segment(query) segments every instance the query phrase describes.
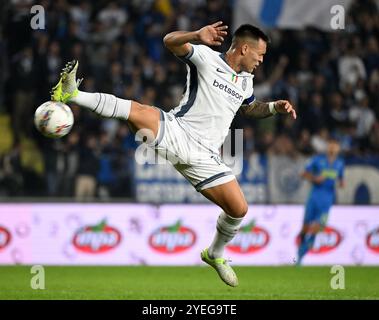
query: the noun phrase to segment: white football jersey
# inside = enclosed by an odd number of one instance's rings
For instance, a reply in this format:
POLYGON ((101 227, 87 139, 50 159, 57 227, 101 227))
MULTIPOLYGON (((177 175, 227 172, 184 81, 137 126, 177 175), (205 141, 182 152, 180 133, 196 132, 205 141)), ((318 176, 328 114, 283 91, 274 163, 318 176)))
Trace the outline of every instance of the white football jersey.
POLYGON ((226 137, 232 121, 241 105, 250 104, 255 100, 253 93, 253 75, 246 72, 236 73, 226 62, 223 54, 213 50, 205 45, 192 45, 192 51, 184 57, 178 57, 182 60, 187 63, 187 79, 186 90, 178 106, 169 112, 175 116, 181 126, 191 135, 214 152, 218 152, 226 137))

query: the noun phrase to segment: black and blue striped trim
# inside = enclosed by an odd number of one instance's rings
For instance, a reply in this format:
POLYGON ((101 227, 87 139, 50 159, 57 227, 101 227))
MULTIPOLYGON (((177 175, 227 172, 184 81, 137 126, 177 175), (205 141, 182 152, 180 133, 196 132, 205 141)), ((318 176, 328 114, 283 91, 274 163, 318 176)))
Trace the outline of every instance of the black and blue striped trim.
POLYGON ((155 147, 159 145, 159 144, 162 140, 164 136, 165 130, 165 118, 162 110, 160 109, 159 108, 160 112, 160 128, 158 136, 157 135, 156 141, 154 145, 155 147))
POLYGON ((225 52, 221 53, 220 53, 219 57, 227 64, 229 63, 226 61, 226 56, 225 52))
POLYGON ((192 45, 191 48, 190 53, 189 51, 186 55, 182 56, 175 56, 178 58, 183 61, 187 63, 192 56, 194 52, 194 49, 192 45))
POLYGON ((186 62, 190 68, 189 73, 190 71, 190 77, 189 82, 190 80, 189 89, 189 94, 188 99, 187 101, 175 115, 175 117, 183 117, 190 109, 193 105, 197 95, 198 85, 198 78, 197 69, 195 65, 191 62, 188 60, 186 62))
POLYGON ((201 191, 200 190, 203 186, 220 178, 225 176, 232 175, 232 171, 227 171, 225 172, 219 173, 208 178, 202 181, 194 186, 197 191, 201 191))
POLYGON ((248 105, 255 101, 256 99, 254 95, 254 94, 248 98, 245 99, 242 104, 244 105, 248 105))

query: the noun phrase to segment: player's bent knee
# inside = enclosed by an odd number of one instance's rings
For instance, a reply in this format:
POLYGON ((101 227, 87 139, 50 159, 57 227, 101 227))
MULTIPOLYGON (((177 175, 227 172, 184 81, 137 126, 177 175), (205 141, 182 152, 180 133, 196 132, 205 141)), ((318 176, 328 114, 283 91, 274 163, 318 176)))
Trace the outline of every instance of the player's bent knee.
POLYGON ((227 210, 225 210, 227 214, 235 218, 242 218, 247 214, 248 210, 248 205, 246 202, 242 202, 244 203, 236 204, 231 208, 230 208, 227 210))
POLYGON ((158 130, 160 117, 160 111, 156 108, 148 105, 144 105, 139 103, 135 101, 132 101, 132 106, 130 114, 128 120, 132 125, 136 132, 143 129, 143 132, 140 132, 140 135, 145 136, 150 132, 150 135, 154 138, 156 135, 158 130))
POLYGON ((312 224, 314 225, 310 226, 309 231, 310 233, 314 234, 318 233, 321 229, 321 225, 319 224, 312 224))
POLYGON ((241 216, 243 217, 247 214, 248 210, 248 204, 245 202, 242 207, 241 210, 241 216))
POLYGON ((138 102, 132 100, 130 116, 129 115, 129 120, 135 121, 139 121, 143 119, 146 114, 146 110, 147 112, 152 107, 138 103, 138 102))
POLYGON ((308 233, 310 229, 310 227, 307 223, 306 225, 304 225, 301 231, 303 233, 308 233))

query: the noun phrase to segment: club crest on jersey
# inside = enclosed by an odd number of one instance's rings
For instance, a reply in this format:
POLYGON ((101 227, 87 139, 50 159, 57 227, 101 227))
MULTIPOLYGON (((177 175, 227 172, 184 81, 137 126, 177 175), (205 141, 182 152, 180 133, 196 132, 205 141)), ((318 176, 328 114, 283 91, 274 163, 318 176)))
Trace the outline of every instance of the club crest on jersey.
POLYGON ((245 77, 242 82, 242 87, 243 91, 245 91, 247 86, 247 81, 245 77))

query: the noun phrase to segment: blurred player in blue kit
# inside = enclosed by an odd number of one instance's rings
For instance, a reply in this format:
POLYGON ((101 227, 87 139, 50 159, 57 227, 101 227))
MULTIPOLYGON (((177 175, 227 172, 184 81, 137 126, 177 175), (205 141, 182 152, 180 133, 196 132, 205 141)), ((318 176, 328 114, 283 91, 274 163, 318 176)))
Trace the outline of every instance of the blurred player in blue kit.
POLYGON ((340 151, 340 143, 336 140, 332 138, 328 141, 326 154, 317 155, 311 158, 307 164, 303 173, 302 177, 310 182, 312 186, 305 208, 305 212, 302 229, 299 236, 300 240, 298 251, 298 257, 297 264, 300 265, 306 253, 313 247, 317 233, 323 230, 326 225, 330 209, 335 200, 335 195, 336 183, 343 188, 344 162, 339 155, 340 151))

